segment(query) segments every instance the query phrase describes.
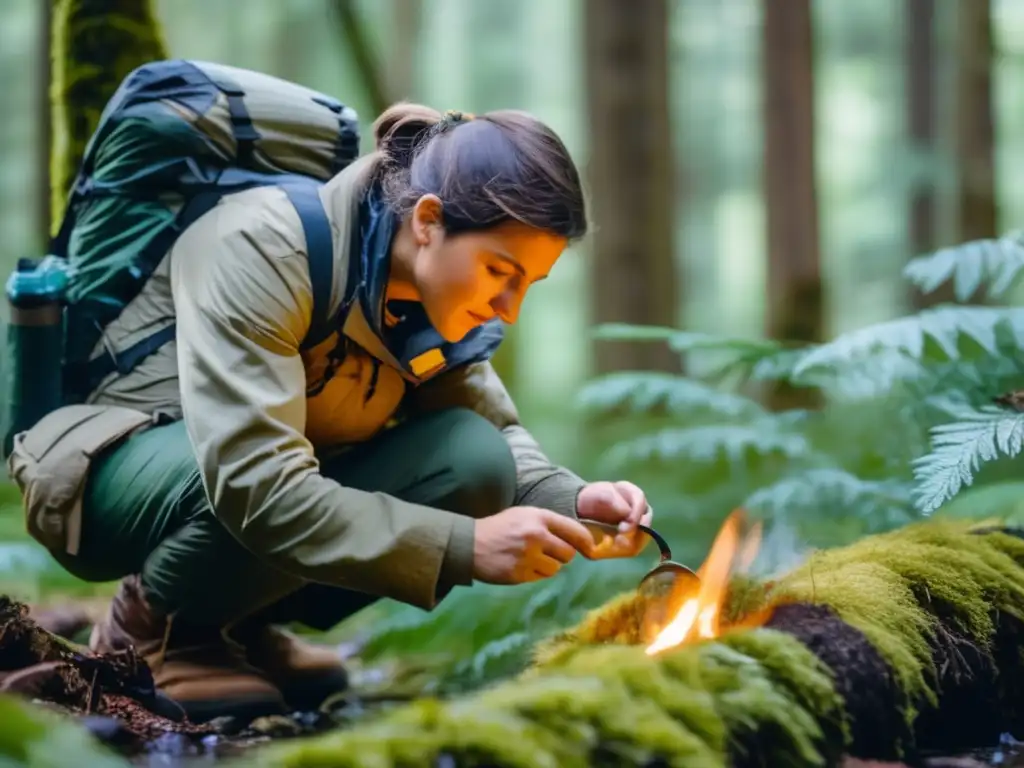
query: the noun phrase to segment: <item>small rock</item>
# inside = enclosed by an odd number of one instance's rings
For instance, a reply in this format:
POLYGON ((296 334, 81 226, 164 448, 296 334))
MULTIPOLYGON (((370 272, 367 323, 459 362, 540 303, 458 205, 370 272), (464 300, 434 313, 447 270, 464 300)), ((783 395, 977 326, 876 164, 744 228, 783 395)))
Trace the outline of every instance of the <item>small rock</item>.
POLYGON ((183 757, 195 754, 197 751, 195 747, 185 735, 177 733, 169 732, 160 735, 158 738, 149 743, 149 752, 173 757, 183 757))
POLYGON ((238 718, 231 716, 221 716, 208 721, 207 725, 215 731, 215 733, 227 736, 232 736, 238 734, 245 728, 245 724, 238 718))
POLYGON ((82 717, 81 722, 82 726, 101 742, 111 746, 123 746, 133 743, 137 738, 120 721, 113 718, 95 715, 82 717))
POLYGON ((271 715, 258 718, 249 724, 249 728, 257 733, 274 738, 278 738, 290 736, 295 736, 301 734, 301 727, 291 718, 278 715, 271 715))
POLYGON ((333 725, 333 721, 328 713, 317 711, 308 711, 304 712, 296 712, 292 714, 292 718, 304 731, 316 731, 333 725))

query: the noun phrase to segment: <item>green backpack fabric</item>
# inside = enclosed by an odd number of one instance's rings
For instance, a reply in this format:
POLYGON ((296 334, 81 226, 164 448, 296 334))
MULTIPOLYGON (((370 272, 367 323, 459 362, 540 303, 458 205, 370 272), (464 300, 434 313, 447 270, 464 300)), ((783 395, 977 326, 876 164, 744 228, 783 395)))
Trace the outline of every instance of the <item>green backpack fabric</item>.
MULTIPOLYGON (((282 186, 301 216, 309 246, 314 292, 314 324, 306 343, 311 347, 331 333, 330 319, 325 316, 332 280, 331 232, 316 190, 358 157, 360 140, 357 114, 349 107, 322 93, 261 73, 208 62, 169 60, 146 64, 129 74, 109 101, 88 144, 45 268, 51 276, 55 263, 63 266, 63 324, 59 394, 32 405, 31 367, 38 370, 41 356, 55 354, 55 350, 16 348, 17 327, 10 328, 8 359, 8 428, 24 430, 53 407, 82 401, 106 375, 116 370, 125 373, 175 335, 173 327, 140 342, 116 357, 108 353, 89 360, 105 328, 137 294, 181 233, 226 194, 258 186, 282 186)), ((53 279, 35 280, 32 271, 40 266, 22 261, 6 285, 12 307, 39 284, 54 285, 53 279)))

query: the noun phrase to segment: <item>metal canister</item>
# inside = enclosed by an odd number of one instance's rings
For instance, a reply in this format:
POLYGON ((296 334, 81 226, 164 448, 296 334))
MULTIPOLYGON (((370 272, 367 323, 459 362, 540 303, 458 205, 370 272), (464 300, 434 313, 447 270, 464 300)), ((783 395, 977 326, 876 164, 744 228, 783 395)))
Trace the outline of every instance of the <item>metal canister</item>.
POLYGON ((54 256, 47 256, 41 260, 21 259, 6 283, 6 294, 10 313, 4 366, 7 370, 3 452, 8 456, 15 434, 32 427, 40 418, 63 405, 62 373, 64 350, 64 316, 65 298, 68 281, 68 265, 65 259, 54 256))

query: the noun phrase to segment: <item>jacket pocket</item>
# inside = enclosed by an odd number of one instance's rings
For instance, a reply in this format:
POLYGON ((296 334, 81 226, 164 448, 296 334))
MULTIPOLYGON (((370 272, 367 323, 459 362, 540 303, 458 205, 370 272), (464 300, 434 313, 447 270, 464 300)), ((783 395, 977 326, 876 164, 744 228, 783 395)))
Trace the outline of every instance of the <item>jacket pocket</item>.
POLYGON ((9 474, 22 493, 27 530, 31 536, 48 549, 76 555, 80 545, 83 494, 92 459, 105 448, 152 423, 152 418, 145 413, 124 407, 99 405, 72 405, 51 412, 30 429, 15 436, 12 451, 8 459, 9 474))

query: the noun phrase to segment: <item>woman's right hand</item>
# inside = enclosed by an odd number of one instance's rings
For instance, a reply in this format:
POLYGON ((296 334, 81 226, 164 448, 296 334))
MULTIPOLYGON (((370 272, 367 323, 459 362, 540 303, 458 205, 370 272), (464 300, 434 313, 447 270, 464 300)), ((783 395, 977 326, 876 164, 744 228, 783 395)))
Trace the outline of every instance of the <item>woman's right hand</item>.
POLYGON ((473 576, 476 580, 487 583, 509 585, 535 581, 553 576, 578 553, 589 557, 594 546, 594 538, 579 521, 551 511, 535 507, 520 506, 507 509, 495 515, 478 520, 475 524, 473 576))

